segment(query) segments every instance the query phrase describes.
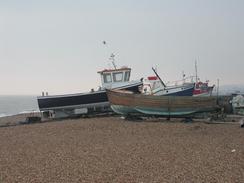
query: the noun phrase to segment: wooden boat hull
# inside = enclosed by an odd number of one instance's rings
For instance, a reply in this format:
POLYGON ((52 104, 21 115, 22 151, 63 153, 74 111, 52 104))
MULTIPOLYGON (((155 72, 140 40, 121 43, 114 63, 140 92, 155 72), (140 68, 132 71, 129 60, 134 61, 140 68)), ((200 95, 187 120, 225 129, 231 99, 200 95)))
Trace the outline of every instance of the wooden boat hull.
POLYGON ((158 96, 150 95, 134 94, 131 92, 117 91, 111 90, 107 90, 107 95, 112 108, 115 112, 123 115, 138 114, 150 115, 167 116, 182 116, 191 115, 195 113, 208 112, 216 110, 218 108, 217 103, 217 99, 214 97, 195 97, 183 96, 185 97, 179 96, 158 96))
POLYGON ((124 115, 131 114, 140 114, 140 112, 139 112, 135 109, 131 107, 120 105, 112 105, 110 106, 113 111, 118 114, 124 115))

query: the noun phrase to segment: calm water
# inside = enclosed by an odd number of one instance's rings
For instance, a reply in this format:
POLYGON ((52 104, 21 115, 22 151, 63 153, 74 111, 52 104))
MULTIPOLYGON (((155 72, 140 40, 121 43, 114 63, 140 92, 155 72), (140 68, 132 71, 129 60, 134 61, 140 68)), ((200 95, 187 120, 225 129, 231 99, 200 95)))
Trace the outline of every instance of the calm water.
POLYGON ((36 96, 1 96, 0 94, 0 117, 17 114, 22 112, 34 110, 38 110, 38 107, 37 100, 36 96))

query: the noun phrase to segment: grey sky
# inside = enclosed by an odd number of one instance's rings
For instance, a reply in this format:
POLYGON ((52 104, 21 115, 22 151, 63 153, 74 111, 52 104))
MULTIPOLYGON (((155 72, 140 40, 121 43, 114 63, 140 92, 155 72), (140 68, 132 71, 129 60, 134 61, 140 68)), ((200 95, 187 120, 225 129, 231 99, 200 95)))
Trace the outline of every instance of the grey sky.
POLYGON ((116 62, 118 66, 127 65, 133 68, 132 79, 138 79, 152 74, 151 67, 156 65, 159 73, 165 81, 181 79, 182 70, 188 75, 194 74, 194 62, 197 58, 199 74, 202 80, 208 79, 214 84, 219 77, 221 84, 244 84, 244 20, 244 0, 238 0, 137 0, 91 0, 87 1, 69 0, 44 0, 40 1, 28 0, 0 0, 0 82, 1 86, 0 94, 41 94, 41 91, 47 91, 51 94, 82 92, 98 87, 100 83, 100 77, 96 72, 108 66, 108 58, 111 52, 116 53, 116 62), (109 43, 106 47, 102 44, 103 39, 109 43))

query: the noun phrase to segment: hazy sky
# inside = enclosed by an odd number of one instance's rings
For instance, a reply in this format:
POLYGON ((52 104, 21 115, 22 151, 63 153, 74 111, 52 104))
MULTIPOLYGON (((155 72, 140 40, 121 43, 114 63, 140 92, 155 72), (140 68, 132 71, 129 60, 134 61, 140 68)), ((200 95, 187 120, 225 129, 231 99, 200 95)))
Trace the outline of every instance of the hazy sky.
POLYGON ((43 91, 47 91, 51 94, 57 94, 88 91, 92 88, 97 88, 101 82, 97 71, 109 66, 108 58, 111 52, 116 53, 116 62, 118 66, 126 65, 132 68, 132 79, 138 79, 152 74, 151 67, 156 66, 163 80, 168 81, 180 79, 183 71, 188 75, 194 74, 194 62, 197 58, 200 78, 204 80, 208 79, 214 84, 219 77, 221 84, 244 84, 244 0, 86 0, 0 0, 0 94, 32 94, 39 95, 43 91), (107 40, 107 47, 102 44, 103 40, 107 40))

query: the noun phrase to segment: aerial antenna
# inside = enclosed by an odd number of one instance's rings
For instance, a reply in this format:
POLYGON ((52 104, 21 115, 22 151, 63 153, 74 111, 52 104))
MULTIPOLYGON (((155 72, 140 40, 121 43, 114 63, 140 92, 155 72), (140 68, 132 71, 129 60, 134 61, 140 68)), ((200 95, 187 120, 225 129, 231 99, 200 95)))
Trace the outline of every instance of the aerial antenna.
MULTIPOLYGON (((112 53, 109 58, 109 61, 110 59, 113 65, 114 69, 117 69, 117 67, 115 63, 115 55, 116 54, 112 53)), ((107 42, 104 40, 102 43, 105 45, 107 45, 107 42)))
POLYGON ((185 76, 186 76, 184 71, 182 71, 182 77, 184 80, 185 76))
POLYGON ((184 84, 185 82, 185 76, 186 76, 183 70, 182 72, 182 76, 184 84))
POLYGON ((117 69, 115 62, 115 54, 113 52, 110 56, 110 58, 109 58, 112 62, 114 69, 117 69))
POLYGON ((152 69, 155 74, 158 78, 163 86, 166 87, 165 83, 164 83, 158 74, 156 70, 152 67, 152 69))

